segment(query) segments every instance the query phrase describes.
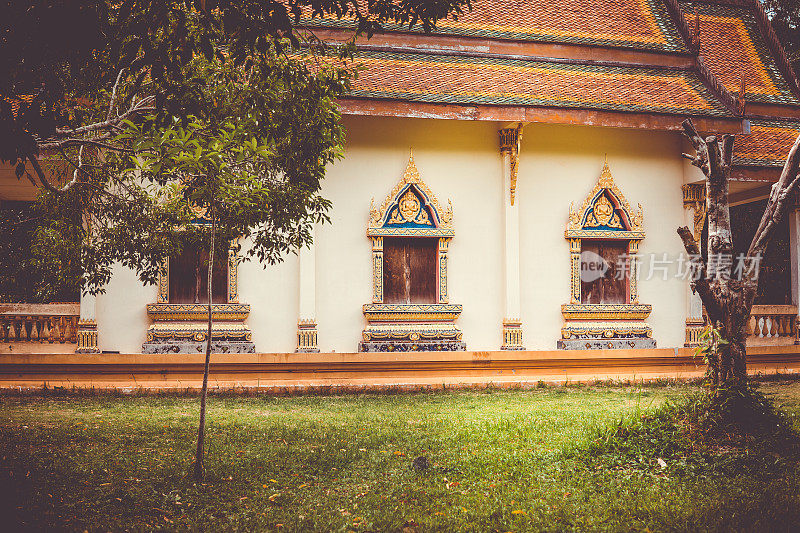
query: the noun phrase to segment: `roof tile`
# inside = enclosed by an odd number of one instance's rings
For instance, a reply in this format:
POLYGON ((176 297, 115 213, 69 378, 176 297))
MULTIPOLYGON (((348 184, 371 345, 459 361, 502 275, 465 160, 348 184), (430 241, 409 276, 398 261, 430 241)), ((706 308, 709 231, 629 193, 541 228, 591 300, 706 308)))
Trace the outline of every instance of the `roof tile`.
POLYGON ((519 60, 370 51, 361 50, 356 61, 364 67, 354 85, 351 96, 356 97, 400 100, 433 103, 515 105, 581 108, 636 112, 673 113, 708 116, 731 116, 730 112, 703 84, 693 72, 675 69, 572 64, 541 60, 519 60))
POLYGON ((691 1, 681 2, 681 8, 687 17, 693 18, 696 9, 700 20, 700 53, 709 68, 730 92, 739 92, 743 73, 746 81, 746 98, 751 101, 769 103, 792 104, 800 104, 800 100, 794 95, 785 80, 759 28, 753 11, 748 8, 691 1))
POLYGON ((734 145, 734 161, 735 165, 752 166, 765 166, 782 167, 791 148, 800 133, 800 121, 762 120, 753 120, 751 124, 751 133, 747 135, 737 135, 734 145))
MULTIPOLYGON (((570 0, 548 1, 524 0, 475 0, 471 10, 459 15, 457 20, 450 18, 440 20, 434 33, 438 34, 482 37, 487 38, 576 43, 665 51, 688 52, 686 45, 674 25, 662 0, 570 0)), ((305 18, 302 23, 311 26, 351 27, 351 20, 305 18)), ((389 31, 409 31, 408 27, 395 24, 386 24, 385 29, 389 31)))

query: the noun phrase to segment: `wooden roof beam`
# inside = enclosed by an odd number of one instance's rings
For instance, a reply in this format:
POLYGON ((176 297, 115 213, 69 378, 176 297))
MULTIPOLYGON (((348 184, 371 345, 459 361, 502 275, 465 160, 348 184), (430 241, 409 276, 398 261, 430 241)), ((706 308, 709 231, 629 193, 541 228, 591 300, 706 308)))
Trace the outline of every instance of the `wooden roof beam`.
MULTIPOLYGON (((657 130, 662 131, 681 131, 681 123, 687 115, 621 112, 598 110, 545 107, 446 104, 411 102, 396 100, 345 98, 338 101, 341 114, 392 117, 445 119, 456 120, 475 120, 522 123, 530 122, 657 130)), ((732 118, 692 116, 692 118, 699 131, 719 133, 743 133, 742 118, 732 118)))

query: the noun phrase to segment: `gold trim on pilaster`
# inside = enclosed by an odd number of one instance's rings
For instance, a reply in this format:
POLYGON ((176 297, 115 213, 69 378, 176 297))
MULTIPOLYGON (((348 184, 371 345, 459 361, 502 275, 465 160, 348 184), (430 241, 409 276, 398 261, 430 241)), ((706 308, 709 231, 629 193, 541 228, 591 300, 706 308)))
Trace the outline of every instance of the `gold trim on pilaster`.
POLYGON ((95 320, 79 320, 76 334, 77 346, 76 353, 99 353, 98 342, 97 324, 95 320))
POLYGON ((520 319, 514 318, 516 319, 503 319, 503 344, 501 348, 503 350, 524 350, 522 327, 522 323, 520 319))
POLYGON ((706 192, 706 186, 704 182, 698 183, 686 184, 682 186, 683 196, 683 204, 685 209, 693 209, 693 217, 694 228, 693 233, 695 241, 699 243, 701 239, 707 213, 706 192))
MULTIPOLYGON (((686 184, 682 186, 683 198, 683 204, 685 209, 692 209, 693 213, 693 237, 699 248, 707 213, 706 190, 706 186, 705 182, 696 183, 686 184)), ((690 317, 686 319, 685 328, 685 347, 694 347, 699 345, 699 338, 705 326, 704 318, 694 318, 690 317)))
POLYGON ((519 162, 519 156, 522 134, 522 125, 521 123, 515 128, 508 128, 499 130, 500 144, 500 149, 501 153, 508 152, 510 157, 510 203, 513 207, 515 203, 516 187, 517 183, 519 162))
POLYGON ((439 238, 438 255, 439 262, 438 297, 439 303, 449 303, 447 277, 447 267, 448 259, 447 255, 449 242, 450 238, 439 238))
POLYGON ((383 237, 377 236, 371 237, 373 245, 373 303, 379 303, 383 302, 383 237))
POLYGON ((164 258, 159 269, 158 282, 159 287, 157 301, 159 303, 169 303, 169 258, 164 258))

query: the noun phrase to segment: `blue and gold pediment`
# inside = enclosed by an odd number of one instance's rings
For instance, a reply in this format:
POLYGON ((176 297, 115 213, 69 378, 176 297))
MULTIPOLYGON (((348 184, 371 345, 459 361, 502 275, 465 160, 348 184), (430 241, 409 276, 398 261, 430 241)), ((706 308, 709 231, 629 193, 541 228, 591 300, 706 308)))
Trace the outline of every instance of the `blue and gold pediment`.
POLYGON ((414 185, 409 185, 401 194, 399 200, 393 204, 388 212, 384 227, 407 228, 430 228, 435 227, 433 221, 435 217, 432 213, 424 197, 417 189, 414 185))
POLYGON ((615 184, 607 162, 606 162, 596 185, 581 205, 580 209, 576 212, 570 205, 569 221, 566 233, 566 237, 594 238, 615 238, 642 239, 644 235, 642 224, 643 220, 643 211, 640 203, 637 211, 633 212, 628 202, 615 184))
POLYGON ((584 219, 582 223, 582 229, 591 230, 630 231, 630 223, 624 210, 620 209, 617 201, 606 188, 597 194, 593 202, 584 214, 584 219))
POLYGON ((402 177, 378 209, 372 201, 370 208, 370 220, 367 233, 370 236, 416 236, 447 237, 453 235, 452 222, 452 205, 448 202, 447 210, 442 210, 436 197, 421 179, 412 154, 402 177))

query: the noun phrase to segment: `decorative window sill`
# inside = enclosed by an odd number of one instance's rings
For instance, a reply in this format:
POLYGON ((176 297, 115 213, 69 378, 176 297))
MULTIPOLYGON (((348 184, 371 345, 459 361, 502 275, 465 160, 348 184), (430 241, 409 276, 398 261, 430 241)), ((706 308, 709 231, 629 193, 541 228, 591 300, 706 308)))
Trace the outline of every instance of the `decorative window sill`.
MULTIPOLYGON (((163 303, 155 303, 151 304, 147 304, 147 313, 150 318, 155 321, 192 321, 203 320, 207 318, 208 308, 207 304, 185 304, 163 303)), ((242 321, 246 319, 250 311, 250 305, 239 303, 216 303, 212 305, 212 319, 216 320, 235 321, 242 321)))
POLYGON ((395 304, 373 303, 363 305, 363 311, 368 322, 396 323, 407 322, 451 322, 457 319, 462 311, 462 305, 458 304, 395 304))
POLYGON ((652 305, 648 304, 564 304, 562 307, 562 314, 565 320, 646 320, 652 311, 652 305))

